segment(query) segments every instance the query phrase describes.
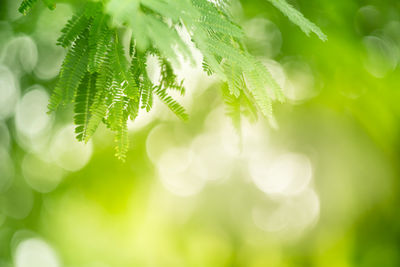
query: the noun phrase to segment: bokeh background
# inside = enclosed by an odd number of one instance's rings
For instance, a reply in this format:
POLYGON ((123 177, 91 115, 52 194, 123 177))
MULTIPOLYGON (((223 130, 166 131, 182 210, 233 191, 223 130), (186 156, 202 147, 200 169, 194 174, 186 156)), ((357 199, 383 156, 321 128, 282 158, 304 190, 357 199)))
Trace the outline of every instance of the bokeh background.
MULTIPOLYGON (((400 119, 400 2, 396 0, 297 0, 289 1, 324 30, 330 40, 324 43, 314 36, 308 37, 265 0, 234 1, 233 14, 246 31, 249 50, 267 65, 284 90, 289 101, 275 105, 276 124, 272 125, 262 118, 255 123, 243 121, 241 133, 237 134, 225 114, 219 81, 202 73, 199 67, 185 66, 179 72, 189 92, 181 100, 192 118, 186 123, 181 122, 158 102, 152 112, 142 115, 129 127, 131 147, 126 164, 114 158, 113 136, 105 129, 100 129, 90 144, 84 145, 74 140, 71 107, 51 115, 46 114, 47 101, 54 85, 65 51, 55 45, 59 32, 76 7, 69 0, 58 4, 55 12, 38 5, 28 17, 17 13, 20 0, 0 0, 0 267, 119 267, 129 266, 250 267, 333 266, 338 267, 363 266, 400 266, 400 119)), ((157 66, 151 58, 148 63, 155 81, 158 74, 157 66)))

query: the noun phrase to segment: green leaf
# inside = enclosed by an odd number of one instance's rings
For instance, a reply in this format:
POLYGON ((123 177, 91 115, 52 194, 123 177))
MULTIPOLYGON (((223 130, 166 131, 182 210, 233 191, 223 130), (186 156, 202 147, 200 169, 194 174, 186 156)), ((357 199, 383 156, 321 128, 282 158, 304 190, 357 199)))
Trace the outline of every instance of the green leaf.
POLYGON ((87 142, 97 129, 99 125, 105 117, 107 113, 108 106, 107 105, 107 95, 109 95, 110 87, 111 87, 114 74, 114 71, 111 66, 111 52, 109 51, 105 57, 104 67, 99 70, 96 81, 96 93, 94 97, 93 103, 90 109, 91 116, 88 123, 87 128, 85 142, 87 142))
POLYGON ((285 15, 289 18, 290 21, 299 26, 304 33, 309 36, 311 32, 315 33, 322 41, 326 41, 327 37, 318 26, 311 22, 306 18, 305 18, 303 14, 297 10, 291 5, 289 4, 284 0, 267 0, 270 2, 285 15))
POLYGON ((116 133, 115 135, 116 151, 115 156, 122 161, 124 161, 126 160, 126 156, 128 149, 129 145, 128 130, 127 125, 125 122, 121 127, 116 133))
POLYGON ((19 12, 25 15, 30 11, 32 7, 36 4, 37 0, 23 0, 18 10, 19 12))
POLYGON ((227 83, 224 83, 221 88, 222 90, 222 94, 225 105, 226 115, 230 117, 235 128, 238 132, 240 131, 241 121, 241 107, 240 100, 239 96, 232 95, 227 83))
POLYGON ((113 47, 113 55, 115 72, 116 78, 119 82, 119 83, 123 85, 125 93, 131 98, 138 100, 139 96, 139 92, 138 87, 132 74, 129 70, 129 65, 122 46, 118 39, 117 34, 114 38, 113 47))
POLYGON ((109 17, 100 12, 94 19, 89 34, 88 47, 89 45, 89 54, 88 71, 92 73, 97 72, 102 64, 104 63, 104 59, 112 38, 112 32, 108 29, 107 24, 109 17))
MULTIPOLYGON (((266 67, 247 52, 243 39, 243 30, 234 21, 228 10, 230 0, 173 0, 109 0, 105 1, 90 1, 67 22, 58 41, 61 46, 67 48, 67 53, 60 72, 60 77, 49 103, 49 110, 54 112, 60 104, 69 104, 75 101, 75 121, 78 140, 87 142, 102 122, 115 133, 116 149, 116 156, 124 160, 128 147, 127 119, 136 120, 140 109, 151 111, 155 95, 173 112, 183 120, 188 120, 188 115, 183 107, 170 96, 171 89, 185 95, 184 81, 178 81, 174 69, 185 59, 193 62, 192 44, 200 51, 203 57, 203 68, 209 75, 213 74, 225 83, 223 87, 223 95, 228 115, 232 118, 235 128, 239 129, 242 115, 255 120, 259 111, 266 117, 272 118, 272 100, 284 101, 284 96, 280 87, 266 67), (158 56, 161 69, 159 84, 153 84, 148 75, 146 63, 149 55, 158 56)), ((319 28, 309 21, 298 11, 283 0, 269 0, 283 12, 307 34, 315 32, 322 40, 327 38, 319 28)), ((24 0, 20 9, 23 14, 31 8, 36 0, 24 0)), ((50 8, 55 0, 43 0, 50 8)))
POLYGON ((58 40, 57 39, 57 44, 61 46, 66 48, 70 46, 78 37, 84 30, 88 28, 90 21, 87 17, 86 17, 84 12, 81 12, 76 15, 75 15, 68 21, 66 25, 62 30, 62 34, 58 40))
POLYGON ((96 78, 97 74, 90 74, 88 72, 80 85, 78 89, 77 95, 75 99, 75 104, 74 111, 75 113, 74 122, 76 126, 75 131, 77 140, 82 141, 87 140, 88 136, 88 127, 91 115, 90 110, 94 97, 96 93, 96 78))
POLYGON ((48 106, 49 111, 55 111, 60 104, 70 104, 75 97, 76 91, 86 73, 88 59, 87 46, 87 38, 83 37, 77 40, 73 45, 67 54, 65 59, 61 68, 59 80, 53 93, 50 99, 50 102, 48 106))
POLYGON ((190 118, 189 117, 184 108, 175 100, 170 96, 168 94, 165 89, 159 88, 158 87, 155 91, 155 93, 164 104, 167 105, 170 110, 178 117, 184 121, 186 121, 190 118))

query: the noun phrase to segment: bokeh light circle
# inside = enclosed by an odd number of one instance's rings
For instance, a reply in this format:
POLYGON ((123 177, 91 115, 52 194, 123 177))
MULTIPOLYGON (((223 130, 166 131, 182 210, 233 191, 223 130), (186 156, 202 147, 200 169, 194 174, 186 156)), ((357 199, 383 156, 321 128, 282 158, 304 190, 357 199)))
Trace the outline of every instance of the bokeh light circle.
POLYGON ((205 183, 201 176, 197 172, 196 164, 200 164, 198 160, 191 150, 186 148, 172 148, 162 155, 158 163, 159 176, 162 183, 167 190, 176 195, 186 197, 194 195, 200 192, 204 188, 205 183))
POLYGON ((77 171, 83 168, 89 161, 92 155, 93 147, 90 141, 86 144, 79 142, 75 139, 74 132, 74 125, 67 125, 61 129, 56 133, 54 138, 52 142, 50 152, 55 163, 59 166, 66 170, 71 171, 77 171))
POLYGON ((57 267, 61 266, 58 258, 53 248, 47 243, 41 239, 37 238, 32 238, 23 241, 17 246, 14 257, 15 267, 57 267))
POLYGON ((35 85, 28 89, 28 92, 24 94, 22 98, 19 102, 17 106, 16 116, 15 118, 17 130, 25 137, 32 139, 39 135, 49 126, 51 121, 51 117, 47 113, 47 106, 49 98, 47 93, 44 88, 38 85, 35 85))
POLYGON ((303 191, 310 183, 312 176, 312 167, 308 158, 304 155, 292 153, 287 153, 273 159, 271 163, 265 158, 253 158, 249 163, 249 172, 254 182, 258 188, 269 195, 294 195, 303 191))
POLYGON ((54 164, 43 160, 37 156, 32 154, 27 154, 24 158, 22 164, 22 171, 26 182, 35 190, 42 193, 46 193, 54 190, 61 181, 63 176, 63 172, 61 168, 54 164))

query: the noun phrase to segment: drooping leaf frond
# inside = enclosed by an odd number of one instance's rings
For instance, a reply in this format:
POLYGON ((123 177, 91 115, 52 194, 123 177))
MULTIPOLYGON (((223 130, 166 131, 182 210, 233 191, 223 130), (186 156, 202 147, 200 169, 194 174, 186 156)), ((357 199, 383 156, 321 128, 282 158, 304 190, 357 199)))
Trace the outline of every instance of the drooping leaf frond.
POLYGON ((87 17, 84 12, 81 12, 76 15, 75 15, 68 21, 66 25, 62 30, 62 34, 59 38, 58 41, 58 45, 59 45, 66 48, 72 44, 85 29, 87 29, 88 25, 90 21, 87 17))
POLYGON ((161 101, 168 106, 169 109, 173 112, 181 119, 185 121, 189 119, 188 115, 183 107, 170 96, 168 95, 167 91, 161 88, 157 88, 157 90, 155 90, 155 92, 161 101))
POLYGON ((121 44, 118 40, 118 36, 115 36, 112 51, 113 51, 114 65, 115 77, 121 84, 125 89, 128 96, 134 100, 138 100, 139 94, 139 90, 133 75, 129 70, 129 65, 128 61, 125 56, 123 48, 121 44))
POLYGON ((116 154, 115 154, 117 158, 123 161, 125 161, 126 157, 126 154, 128 150, 129 145, 128 128, 126 123, 124 123, 118 131, 117 130, 115 135, 116 149, 116 154))
POLYGON ((116 155, 119 159, 123 160, 125 159, 125 155, 128 149, 127 126, 127 114, 126 110, 128 102, 123 90, 118 83, 114 82, 110 91, 109 100, 111 104, 106 119, 106 124, 111 130, 115 132, 116 151, 116 155))
POLYGON ((97 74, 93 74, 87 73, 85 77, 81 83, 75 99, 75 104, 74 111, 75 113, 74 122, 76 126, 75 131, 77 140, 82 141, 87 140, 88 136, 88 127, 91 115, 90 108, 94 99, 96 92, 96 78, 97 74))
POLYGON ((108 16, 101 12, 95 15, 89 35, 88 46, 89 44, 89 54, 88 71, 92 73, 98 71, 104 61, 105 56, 106 52, 111 40, 111 32, 107 26, 108 16))
POLYGON ((18 10, 19 12, 25 15, 29 12, 32 7, 36 4, 37 0, 23 0, 18 10))
POLYGON ((50 99, 49 108, 50 111, 55 111, 60 104, 67 104, 71 103, 74 99, 78 88, 81 81, 86 73, 87 64, 88 60, 87 47, 87 38, 83 37, 78 38, 67 54, 62 66, 60 74, 59 80, 50 99))
MULTIPOLYGON (((263 64, 247 52, 243 41, 244 35, 240 26, 236 24, 229 11, 229 0, 117 0, 99 1, 87 0, 83 8, 76 12, 63 29, 58 44, 68 50, 61 68, 58 82, 50 99, 49 111, 55 111, 59 106, 74 103, 76 136, 79 141, 88 142, 102 122, 115 133, 116 156, 123 160, 128 150, 128 119, 135 120, 142 110, 149 111, 153 108, 154 97, 158 97, 179 119, 188 120, 188 115, 183 107, 171 96, 172 90, 182 95, 186 94, 183 81, 179 81, 174 69, 181 64, 183 59, 193 63, 192 48, 196 47, 203 56, 203 70, 210 75, 216 75, 223 83, 223 96, 227 111, 235 126, 239 131, 242 115, 255 121, 258 112, 272 118, 272 100, 283 101, 284 97, 281 89, 268 70, 263 64), (152 81, 147 72, 147 61, 150 56, 157 56, 161 70, 160 81, 152 81)), ((313 24, 304 18, 299 12, 282 0, 269 0, 307 33, 314 32, 324 39, 325 35, 313 24)), ((26 13, 36 1, 32 0, 24 0, 19 11, 26 13)), ((53 8, 54 0, 43 0, 48 7, 53 8)))
POLYGON ((112 83, 113 75, 113 70, 109 64, 110 60, 110 53, 108 52, 105 56, 105 62, 104 66, 97 74, 97 78, 95 82, 96 92, 93 102, 90 108, 90 113, 91 115, 88 122, 86 131, 85 142, 88 142, 91 137, 95 132, 100 124, 103 120, 106 115, 108 106, 107 107, 106 99, 112 83))
POLYGON ((234 37, 238 38, 242 38, 244 34, 242 29, 232 21, 229 18, 227 14, 223 12, 220 8, 216 8, 214 4, 208 1, 202 1, 194 0, 193 3, 196 8, 200 11, 201 15, 199 21, 201 26, 206 30, 212 29, 213 31, 225 34, 234 37))
POLYGON ((224 83, 221 87, 222 91, 222 95, 224 102, 226 115, 231 118, 234 127, 235 127, 236 131, 240 133, 242 117, 246 117, 252 122, 256 121, 258 116, 258 112, 254 102, 248 94, 247 90, 242 90, 238 96, 236 96, 231 94, 228 83, 224 83))
POLYGON ((300 27, 302 31, 308 35, 312 32, 316 34, 322 41, 326 41, 327 37, 318 26, 313 23, 306 18, 305 18, 303 14, 296 9, 291 5, 284 0, 267 0, 270 2, 284 14, 289 18, 289 20, 300 27))
POLYGON ((239 131, 241 123, 241 108, 239 95, 236 96, 232 94, 227 84, 225 82, 222 86, 222 94, 224 101, 225 106, 226 114, 227 115, 231 118, 233 125, 237 131, 239 131))

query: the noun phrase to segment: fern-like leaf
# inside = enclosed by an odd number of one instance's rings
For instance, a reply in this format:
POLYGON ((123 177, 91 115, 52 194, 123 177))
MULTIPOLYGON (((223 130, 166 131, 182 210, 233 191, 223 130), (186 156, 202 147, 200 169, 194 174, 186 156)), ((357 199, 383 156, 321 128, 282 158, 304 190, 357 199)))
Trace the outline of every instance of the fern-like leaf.
POLYGON ((25 15, 30 11, 32 7, 36 4, 37 0, 23 0, 18 10, 21 13, 25 15))
POLYGON ((107 113, 108 108, 106 99, 109 92, 111 86, 114 73, 110 63, 111 59, 110 51, 106 54, 104 67, 100 70, 97 76, 96 83, 96 93, 94 97, 93 103, 90 108, 91 118, 90 116, 89 120, 86 133, 85 142, 87 142, 97 129, 99 125, 105 117, 107 113))
POLYGON ((263 73, 258 68, 254 67, 254 68, 245 72, 246 76, 246 80, 248 87, 263 115, 270 118, 272 117, 272 104, 270 96, 268 93, 266 84, 263 82, 264 78, 262 77, 263 73))
POLYGON ((141 89, 141 108, 146 110, 148 112, 150 111, 153 105, 153 89, 154 89, 153 85, 149 79, 144 79, 141 89))
POLYGON ((165 89, 159 88, 158 87, 155 91, 155 93, 164 104, 167 105, 170 110, 178 117, 184 121, 188 120, 188 115, 183 107, 175 100, 170 96, 168 94, 165 89))
POLYGON ((227 76, 227 83, 230 94, 235 95, 233 96, 238 97, 244 86, 243 74, 242 73, 241 68, 234 64, 224 64, 224 69, 227 76))
POLYGON ((126 122, 125 122, 118 131, 117 130, 115 135, 116 149, 116 157, 122 161, 125 161, 127 152, 128 151, 129 143, 128 134, 128 130, 126 122))
POLYGON ((75 96, 76 91, 81 81, 85 75, 87 67, 88 58, 87 49, 87 38, 83 37, 78 39, 68 52, 61 69, 59 80, 53 93, 48 107, 50 111, 55 111, 60 104, 67 104, 71 103, 75 96))
POLYGON ((115 132, 116 151, 116 155, 118 159, 124 160, 128 149, 127 124, 127 114, 126 110, 128 101, 123 92, 123 90, 118 83, 114 82, 112 86, 111 94, 110 100, 111 104, 107 118, 106 117, 107 124, 111 130, 115 132))
POLYGON ((139 93, 138 87, 132 74, 129 70, 129 66, 123 48, 118 39, 117 34, 114 38, 113 47, 113 53, 115 73, 117 77, 117 79, 125 89, 126 93, 129 97, 138 101, 139 93))
POLYGON ((270 2, 285 15, 289 18, 290 21, 299 26, 304 33, 309 36, 311 32, 315 33, 322 41, 326 41, 327 37, 318 26, 317 26, 306 18, 305 18, 303 14, 297 10, 291 5, 284 0, 267 0, 270 2))
POLYGON ((241 109, 240 100, 239 96, 232 95, 227 83, 222 84, 222 94, 224 101, 225 105, 226 115, 230 117, 232 121, 234 128, 239 132, 241 124, 241 109))
POLYGON ((70 46, 78 37, 85 29, 87 29, 90 21, 85 14, 85 12, 80 12, 79 14, 75 15, 68 21, 66 25, 62 30, 62 34, 58 40, 57 44, 61 46, 66 48, 70 46))
MULTIPOLYGON (((190 40, 203 55, 203 68, 209 75, 214 74, 224 82, 223 96, 227 109, 227 113, 232 119, 236 129, 239 129, 242 115, 255 120, 258 110, 265 116, 272 118, 272 100, 284 100, 282 90, 264 65, 249 54, 243 42, 243 32, 240 26, 235 23, 229 11, 230 0, 113 0, 99 1, 87 1, 84 7, 72 17, 62 31, 58 44, 68 49, 61 69, 59 79, 49 104, 49 111, 55 111, 60 104, 75 103, 75 118, 77 140, 88 142, 102 122, 115 133, 117 158, 124 159, 128 148, 128 136, 127 123, 128 119, 135 120, 141 108, 150 111, 155 95, 173 112, 183 120, 188 120, 188 115, 183 107, 168 94, 175 89, 182 95, 186 92, 182 81, 178 81, 173 69, 182 62, 182 58, 193 61, 190 40), (146 62, 149 55, 157 56, 160 61, 161 77, 158 84, 153 84, 147 72, 146 62), (125 41, 129 46, 129 52, 125 52, 125 41), (125 36, 132 36, 129 40, 124 40, 125 36)), ((327 38, 318 27, 309 21, 299 12, 283 0, 269 0, 307 34, 315 32, 322 40, 327 38)), ((23 0, 19 12, 26 13, 37 0, 23 0)), ((50 8, 54 8, 54 0, 41 0, 50 8)))
POLYGON ((97 74, 90 74, 88 72, 80 85, 78 89, 77 95, 75 99, 75 106, 74 111, 75 113, 74 122, 76 126, 75 130, 77 141, 83 141, 87 140, 88 136, 88 125, 91 117, 90 108, 94 99, 96 87, 96 78, 97 74))
POLYGON ((242 38, 244 34, 242 29, 237 25, 230 20, 227 15, 221 12, 216 5, 211 2, 207 1, 199 0, 193 0, 194 6, 198 8, 199 12, 202 14, 199 21, 200 25, 205 29, 211 29, 216 32, 222 33, 233 37, 242 38))
POLYGON ((92 73, 98 71, 101 65, 104 61, 104 57, 106 53, 108 47, 111 41, 112 35, 110 30, 108 29, 107 24, 109 17, 102 13, 98 13, 95 17, 93 21, 92 26, 89 33, 89 56, 88 71, 92 73))

